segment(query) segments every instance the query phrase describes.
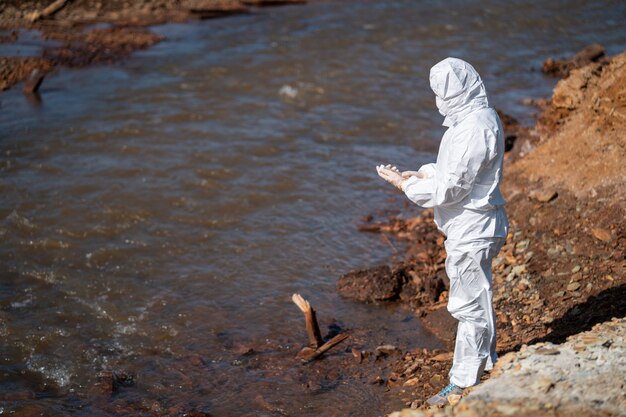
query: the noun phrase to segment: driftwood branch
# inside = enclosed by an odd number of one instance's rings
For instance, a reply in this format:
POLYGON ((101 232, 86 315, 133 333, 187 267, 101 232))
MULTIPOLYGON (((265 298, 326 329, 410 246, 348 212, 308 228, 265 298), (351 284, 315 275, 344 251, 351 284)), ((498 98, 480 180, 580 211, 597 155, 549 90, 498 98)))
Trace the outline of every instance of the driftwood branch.
POLYGON ((318 358, 331 348, 337 345, 347 339, 349 335, 345 333, 339 334, 334 337, 317 349, 306 348, 301 351, 298 356, 305 362, 309 362, 314 360, 318 358))
POLYGON ((318 348, 323 345, 323 341, 314 309, 310 305, 310 303, 298 294, 293 294, 292 300, 299 308, 303 312, 305 317, 306 329, 309 340, 310 347, 314 348, 318 348))
POLYGON ((27 18, 30 22, 34 22, 42 18, 45 18, 51 16, 65 6, 68 0, 56 0, 51 4, 47 7, 41 11, 35 11, 29 14, 27 18))
POLYGON ((314 309, 313 309, 308 301, 298 294, 293 294, 292 300, 304 314, 305 317, 306 329, 309 341, 309 347, 306 347, 299 352, 298 357, 302 359, 305 362, 309 362, 318 358, 330 349, 348 338, 349 334, 339 334, 324 343, 321 334, 314 309))

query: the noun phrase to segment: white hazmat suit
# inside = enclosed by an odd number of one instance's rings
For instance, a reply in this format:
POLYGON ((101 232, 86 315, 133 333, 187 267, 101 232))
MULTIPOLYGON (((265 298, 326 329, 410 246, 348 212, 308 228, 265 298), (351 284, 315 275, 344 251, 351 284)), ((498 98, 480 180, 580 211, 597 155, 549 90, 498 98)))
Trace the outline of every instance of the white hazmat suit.
POLYGON ((464 388, 477 384, 484 369, 490 369, 496 361, 495 315, 492 304, 492 259, 499 251, 507 236, 508 223, 504 207, 505 202, 499 190, 504 152, 503 129, 496 111, 490 107, 485 88, 479 75, 469 63, 455 58, 447 58, 434 66, 430 72, 430 85, 436 96, 437 107, 445 119, 443 123, 448 128, 441 141, 436 163, 421 166, 418 176, 411 176, 403 181, 401 187, 409 199, 423 207, 433 207, 436 225, 447 237, 445 247, 447 252, 446 271, 450 281, 448 311, 459 321, 455 347, 453 366, 450 372, 450 382, 464 388))

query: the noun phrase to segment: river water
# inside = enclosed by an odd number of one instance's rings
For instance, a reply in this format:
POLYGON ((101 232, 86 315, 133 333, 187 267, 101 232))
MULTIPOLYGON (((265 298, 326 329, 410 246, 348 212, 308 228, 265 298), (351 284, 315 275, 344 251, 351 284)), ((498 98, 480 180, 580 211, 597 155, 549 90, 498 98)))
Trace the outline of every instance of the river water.
MULTIPOLYGON (((60 71, 44 80, 40 103, 26 98, 16 87, 0 96, 0 414, 26 413, 41 407, 50 415, 124 415, 123 404, 141 404, 144 415, 167 415, 167 410, 196 409, 216 415, 375 416, 387 411, 380 388, 347 379, 326 388, 308 391, 278 376, 242 364, 237 352, 263 340, 269 352, 306 342, 301 315, 289 298, 299 291, 316 307, 323 328, 332 323, 346 329, 370 329, 376 337, 371 343, 390 343, 409 348, 436 348, 442 345, 419 326, 419 321, 392 306, 363 306, 339 299, 334 290, 337 277, 353 269, 387 262, 401 246, 355 230, 364 215, 393 210, 409 215, 413 209, 375 175, 374 165, 393 161, 404 170, 434 160, 442 130, 428 82, 428 69, 447 55, 469 59, 482 74, 495 106, 529 124, 536 110, 521 105, 522 98, 547 96, 556 81, 537 72, 544 58, 571 54, 591 42, 601 42, 613 54, 626 48, 625 2, 401 1, 325 2, 273 9, 226 19, 154 28, 168 39, 116 66, 60 71), (93 390, 99 371, 126 371, 136 382, 103 402, 93 390), (259 397, 282 408, 268 411, 259 397)), ((350 355, 341 348, 334 355, 350 355)))

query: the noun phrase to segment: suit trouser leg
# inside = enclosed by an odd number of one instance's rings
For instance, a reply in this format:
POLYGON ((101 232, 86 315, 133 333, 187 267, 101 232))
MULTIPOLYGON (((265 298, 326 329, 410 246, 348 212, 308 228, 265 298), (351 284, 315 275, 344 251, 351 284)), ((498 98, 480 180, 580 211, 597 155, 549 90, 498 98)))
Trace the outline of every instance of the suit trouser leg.
POLYGON ((492 366, 497 357, 495 351, 496 340, 495 331, 495 315, 492 302, 492 276, 491 269, 493 257, 497 254, 503 243, 503 239, 499 238, 479 239, 466 242, 446 240, 445 244, 447 253, 446 269, 450 282, 448 309, 452 316, 459 321, 455 346, 453 366, 450 372, 450 381, 459 387, 467 387, 477 384, 486 366, 492 366))

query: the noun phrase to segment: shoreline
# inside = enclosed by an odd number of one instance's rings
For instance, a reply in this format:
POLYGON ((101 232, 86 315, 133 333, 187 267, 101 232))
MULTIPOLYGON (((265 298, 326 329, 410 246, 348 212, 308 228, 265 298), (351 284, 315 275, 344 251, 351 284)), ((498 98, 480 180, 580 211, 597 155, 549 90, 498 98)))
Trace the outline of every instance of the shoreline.
MULTIPOLYGON (((626 311, 626 281, 623 262, 626 240, 623 214, 626 209, 623 163, 626 156, 626 114, 620 109, 624 106, 623 83, 626 79, 626 51, 614 56, 570 67, 556 85, 550 100, 538 100, 542 110, 533 128, 521 127, 513 118, 501 114, 507 141, 502 189, 511 226, 508 241, 494 260, 494 302, 497 318, 499 362, 494 371, 477 386, 466 390, 467 399, 453 398, 455 405, 442 410, 425 410, 425 400, 446 385, 452 352, 415 356, 411 351, 397 361, 398 378, 393 382, 412 399, 404 403, 411 408, 390 415, 394 417, 468 415, 494 416, 507 415, 540 415, 544 413, 588 415, 616 415, 609 411, 620 407, 619 395, 601 403, 596 402, 593 383, 617 378, 626 371, 624 361, 619 358, 624 346, 606 341, 605 333, 623 334, 626 311), (561 352, 585 340, 601 340, 607 345, 583 361, 587 373, 580 376, 561 361, 544 373, 537 364, 546 349, 561 352), (520 398, 506 397, 507 387, 526 394, 520 398), (427 365, 429 360, 439 363, 436 375, 427 365), (487 396, 489 388, 499 387, 498 395, 487 396), (597 355, 603 355, 605 362, 597 363, 597 355), (559 409, 554 409, 556 394, 559 409), (551 389, 555 394, 545 395, 551 389)), ((409 241, 405 259, 383 274, 380 269, 362 270, 340 278, 337 289, 346 297, 371 301, 398 300, 413 309, 431 331, 452 346, 456 324, 446 311, 447 287, 441 290, 445 252, 441 244, 443 239, 432 222, 432 213, 428 210, 416 218, 369 222, 361 227, 362 231, 381 233, 409 241), (395 288, 393 296, 380 297, 380 288, 395 288)), ((576 351, 584 356, 585 349, 576 351)))
POLYGON ((306 0, 189 0, 178 2, 169 2, 161 0, 144 0, 132 3, 119 0, 104 2, 88 0, 75 5, 67 1, 50 15, 37 18, 37 14, 45 13, 49 1, 33 0, 28 2, 8 1, 0 7, 0 45, 20 45, 20 31, 38 32, 41 39, 36 42, 42 51, 36 56, 0 56, 0 93, 24 82, 23 90, 27 93, 35 93, 45 76, 61 68, 77 68, 97 64, 111 64, 121 61, 136 51, 147 48, 165 39, 149 30, 151 26, 169 23, 178 23, 219 18, 251 13, 261 8, 306 4, 306 0))
MULTIPOLYGON (((619 301, 623 294, 624 274, 614 267, 623 259, 624 226, 607 221, 624 212, 616 198, 623 194, 616 183, 588 185, 590 179, 584 176, 566 185, 553 181, 557 175, 538 175, 546 166, 546 158, 535 160, 534 151, 549 145, 577 110, 570 93, 582 90, 569 84, 578 79, 576 74, 562 89, 561 107, 547 103, 535 128, 521 128, 512 118, 506 122, 507 140, 514 135, 506 167, 506 194, 509 211, 514 204, 515 229, 494 265, 496 286, 502 289, 497 298, 501 338, 499 348, 502 353, 519 351, 524 345, 535 343, 560 343, 570 336, 610 318, 602 307, 619 301), (579 212, 580 228, 574 226, 560 212, 563 208, 570 214, 579 212), (586 189, 580 196, 572 190, 572 185, 586 183, 586 189), (579 232, 585 237, 573 241, 579 232), (605 253, 612 255, 604 260, 605 253)), ((408 220, 396 219, 391 222, 365 225, 372 232, 384 232, 410 241, 406 264, 381 272, 383 276, 392 275, 391 285, 377 296, 364 295, 365 300, 380 302, 390 299, 399 299, 420 316, 427 327, 446 342, 453 338, 455 322, 446 317, 446 279, 443 273, 442 243, 427 212, 422 217, 408 220)), ((358 384, 358 374, 363 374, 362 379, 369 379, 371 374, 378 375, 367 383, 383 385, 408 405, 420 407, 425 399, 444 385, 451 358, 450 352, 419 349, 403 353, 395 349, 377 350, 364 362, 373 362, 368 369, 358 366, 363 359, 353 352, 359 364, 344 362, 344 374, 358 384)), ((31 60, 24 68, 23 80, 39 65, 49 61, 51 71, 57 68, 116 62, 139 49, 146 48, 161 40, 145 28, 151 24, 129 23, 121 14, 111 28, 92 27, 87 41, 78 39, 90 25, 81 22, 73 28, 77 30, 56 39, 63 45, 41 61, 31 60), (110 49, 114 52, 103 55, 100 49, 110 49)), ((612 107, 600 103, 595 110, 619 124, 613 138, 624 132, 624 126, 612 107)), ((558 161, 564 172, 570 172, 574 164, 558 161)), ((613 158, 613 177, 619 174, 619 159, 613 158)), ((583 78, 586 84, 593 79, 596 68, 583 78)), ((330 372, 332 363, 320 364, 321 369, 330 372)), ((60 26, 49 32, 50 39, 55 39, 54 30, 66 30, 60 26)), ((361 336, 361 345, 365 344, 366 336, 361 336)), ((188 15, 182 21, 195 18, 188 15)))

